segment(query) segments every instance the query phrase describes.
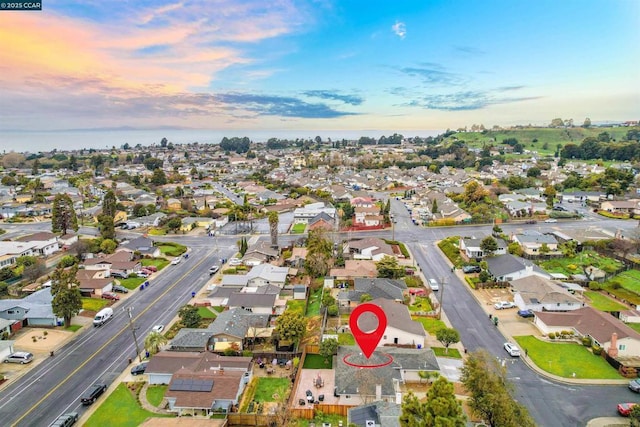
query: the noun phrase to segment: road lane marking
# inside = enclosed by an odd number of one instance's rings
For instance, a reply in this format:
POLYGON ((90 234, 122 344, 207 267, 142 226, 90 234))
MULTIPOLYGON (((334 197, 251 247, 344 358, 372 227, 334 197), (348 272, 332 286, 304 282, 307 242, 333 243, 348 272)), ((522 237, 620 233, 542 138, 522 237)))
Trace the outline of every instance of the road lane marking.
MULTIPOLYGON (((128 325, 124 327, 97 350, 88 358, 67 376, 64 380, 59 383, 48 392, 20 417, 12 424, 12 427, 16 426, 39 406, 49 397, 72 377, 78 373, 85 365, 95 357, 118 337, 128 329, 128 325)), ((162 293, 150 304, 136 316, 133 320, 135 322, 180 282, 188 275, 190 274, 208 258, 215 250, 213 249, 205 253, 207 254, 202 260, 197 262, 192 268, 185 273, 162 293)))

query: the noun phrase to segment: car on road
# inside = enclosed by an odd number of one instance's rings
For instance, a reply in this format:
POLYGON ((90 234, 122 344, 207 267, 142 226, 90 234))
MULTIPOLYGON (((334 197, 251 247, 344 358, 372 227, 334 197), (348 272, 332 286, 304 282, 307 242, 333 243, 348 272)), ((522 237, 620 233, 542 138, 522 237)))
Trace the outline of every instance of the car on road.
POLYGON ((105 299, 109 300, 118 301, 120 298, 116 293, 112 292, 103 292, 102 294, 102 298, 105 299))
POLYGON ((462 268, 463 273, 468 274, 476 273, 480 273, 481 272, 481 268, 479 266, 475 265, 467 265, 462 268))
POLYGON ((180 263, 182 259, 181 257, 177 257, 175 258, 171 261, 171 265, 176 265, 180 264, 180 263))
POLYGON ((219 266, 213 266, 209 268, 209 274, 210 276, 213 275, 219 271, 219 266))
POLYGON ((617 410, 620 415, 625 416, 629 416, 633 408, 636 404, 637 403, 621 403, 617 405, 617 410))
POLYGON ((24 364, 32 362, 33 358, 33 354, 28 352, 14 352, 8 356, 4 359, 4 363, 15 363, 24 364))
POLYGON ((80 415, 76 412, 71 412, 59 416, 50 427, 69 427, 76 423, 80 415))
POLYGON ((429 282, 429 286, 432 291, 439 291, 439 287, 438 282, 434 279, 429 279, 428 282, 429 282))
POLYGON ((114 292, 124 293, 128 293, 129 291, 127 288, 121 285, 113 285, 112 289, 113 289, 114 292))
POLYGON ((640 393, 640 378, 632 380, 631 380, 628 385, 629 389, 637 393, 640 393))
POLYGON ((520 349, 515 345, 511 343, 507 342, 508 343, 504 343, 504 348, 510 356, 515 357, 520 357, 520 349))
POLYGON ((553 218, 549 218, 544 221, 546 223, 557 223, 557 219, 553 218))
POLYGON ((530 318, 535 316, 532 310, 528 309, 524 310, 520 310, 517 312, 518 316, 525 318, 530 318))
POLYGON ((159 325, 155 325, 152 329, 152 332, 160 333, 164 330, 165 326, 161 324, 157 324, 159 325))
POLYGON ((228 264, 231 266, 237 266, 242 265, 242 260, 241 260, 237 258, 231 258, 228 260, 228 264))
POLYGON ((554 206, 552 209, 552 210, 557 211, 567 211, 567 209, 562 206, 554 206))
POLYGON ((148 362, 143 362, 131 368, 131 374, 135 376, 138 375, 144 374, 145 373, 148 362))
POLYGON ((98 383, 91 386, 81 398, 82 405, 90 405, 96 401, 107 389, 107 385, 98 383))
POLYGON ((512 302, 505 301, 501 301, 494 304, 494 308, 497 310, 514 308, 517 306, 512 302))

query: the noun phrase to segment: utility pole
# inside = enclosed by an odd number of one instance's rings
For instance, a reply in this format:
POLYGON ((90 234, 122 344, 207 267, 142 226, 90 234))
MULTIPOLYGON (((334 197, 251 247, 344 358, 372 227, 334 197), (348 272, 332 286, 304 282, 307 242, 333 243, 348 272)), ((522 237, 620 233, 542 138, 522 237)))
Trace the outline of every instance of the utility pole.
POLYGON ((128 313, 129 317, 129 326, 132 332, 136 348, 137 356, 139 360, 139 362, 142 362, 142 359, 138 342, 137 340, 136 329, 134 325, 132 315, 132 311, 133 307, 129 307, 125 309, 128 313))
POLYGON ((438 313, 438 319, 440 320, 441 318, 443 307, 444 294, 444 290, 446 282, 446 277, 442 276, 440 279, 440 283, 441 287, 440 292, 440 305, 438 313))

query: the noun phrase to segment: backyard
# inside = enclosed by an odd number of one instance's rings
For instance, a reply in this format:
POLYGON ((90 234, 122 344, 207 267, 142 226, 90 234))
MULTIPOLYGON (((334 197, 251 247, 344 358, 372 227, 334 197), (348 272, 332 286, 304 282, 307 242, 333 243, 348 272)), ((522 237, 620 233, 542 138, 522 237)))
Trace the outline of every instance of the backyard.
POLYGON ((569 276, 575 274, 583 274, 585 267, 594 266, 610 274, 614 273, 622 267, 622 263, 614 259, 603 256, 594 251, 586 250, 573 257, 564 257, 554 258, 540 263, 540 266, 549 273, 560 273, 569 276))
POLYGON ((533 336, 516 336, 515 339, 523 352, 528 352, 528 357, 540 368, 552 374, 567 378, 573 377, 583 379, 622 379, 621 375, 601 357, 593 354, 590 348, 576 343, 552 343, 542 341, 533 336))
POLYGON ((306 369, 332 369, 332 357, 328 359, 328 363, 325 363, 325 358, 318 354, 306 354, 304 363, 303 368, 306 369))
POLYGON ((105 426, 120 427, 136 427, 150 417, 162 417, 161 415, 152 413, 141 408, 132 393, 127 387, 126 383, 121 383, 95 411, 84 425, 87 427, 101 427, 105 426))
POLYGON ((287 303, 286 310, 299 312, 300 314, 304 314, 306 300, 288 300, 287 303))
POLYGON ((352 334, 350 333, 339 333, 338 336, 338 341, 339 345, 355 345, 355 340, 352 334))
POLYGON ((257 402, 277 402, 277 396, 283 397, 287 395, 291 382, 289 378, 279 378, 259 377, 253 398, 257 402))
POLYGON ((640 305, 640 271, 636 270, 628 270, 619 274, 606 282, 602 284, 602 289, 613 295, 630 303, 636 305, 640 305))
POLYGON ((592 307, 598 310, 606 312, 612 312, 626 310, 628 307, 625 306, 602 294, 598 292, 594 291, 585 291, 584 294, 589 300, 592 307))
POLYGON ((291 229, 291 234, 299 234, 304 233, 304 232, 306 228, 306 224, 302 223, 296 223, 291 229))
POLYGON ((312 291, 308 299, 308 303, 306 311, 306 317, 310 317, 319 315, 320 311, 321 297, 323 289, 324 288, 320 287, 312 291))

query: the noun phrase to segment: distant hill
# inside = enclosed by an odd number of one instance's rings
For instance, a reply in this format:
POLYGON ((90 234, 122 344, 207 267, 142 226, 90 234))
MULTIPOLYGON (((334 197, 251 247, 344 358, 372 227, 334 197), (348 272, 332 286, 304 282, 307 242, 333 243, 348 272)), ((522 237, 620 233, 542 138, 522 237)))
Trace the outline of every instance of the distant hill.
POLYGON ((572 128, 529 128, 506 130, 488 130, 484 132, 459 132, 446 138, 446 142, 452 142, 456 140, 463 141, 470 147, 481 147, 485 144, 492 144, 497 145, 502 144, 503 139, 512 138, 516 138, 528 150, 534 150, 541 154, 553 154, 556 150, 558 144, 563 145, 570 143, 580 144, 587 136, 596 137, 603 132, 607 132, 613 140, 620 140, 624 138, 628 131, 633 128, 627 127, 597 127, 587 128, 576 127, 572 128))

